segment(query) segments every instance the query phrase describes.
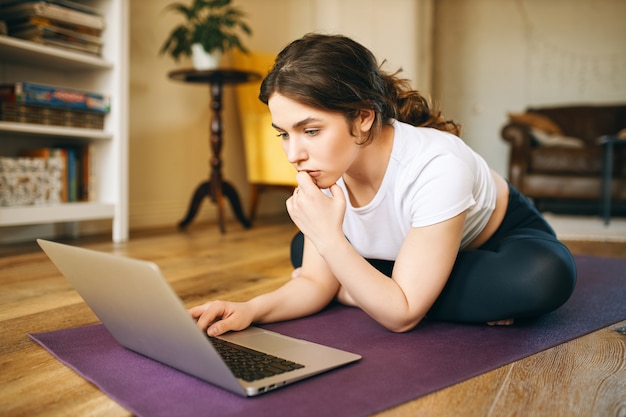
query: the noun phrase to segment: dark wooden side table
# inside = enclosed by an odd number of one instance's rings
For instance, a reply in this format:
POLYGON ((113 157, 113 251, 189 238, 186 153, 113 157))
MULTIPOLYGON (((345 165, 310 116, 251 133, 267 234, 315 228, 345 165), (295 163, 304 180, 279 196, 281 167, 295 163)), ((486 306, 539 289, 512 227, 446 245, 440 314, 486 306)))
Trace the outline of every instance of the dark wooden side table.
POLYGON ((599 138, 599 142, 603 149, 601 193, 601 212, 605 225, 609 225, 611 214, 611 202, 612 186, 614 147, 626 145, 626 139, 623 139, 617 136, 606 135, 599 138))
POLYGON ((209 142, 212 152, 210 160, 210 173, 209 180, 201 183, 196 189, 190 202, 186 216, 178 225, 180 229, 185 229, 193 219, 205 197, 209 198, 217 205, 218 213, 218 220, 221 233, 225 234, 224 201, 224 195, 228 198, 235 215, 244 228, 248 228, 252 225, 243 212, 238 194, 234 187, 222 178, 222 168, 221 151, 223 142, 221 113, 222 107, 222 94, 224 85, 233 85, 257 80, 261 78, 260 74, 253 72, 231 69, 222 69, 201 71, 193 69, 174 70, 168 74, 170 79, 191 83, 209 84, 210 89, 212 117, 209 126, 209 142))

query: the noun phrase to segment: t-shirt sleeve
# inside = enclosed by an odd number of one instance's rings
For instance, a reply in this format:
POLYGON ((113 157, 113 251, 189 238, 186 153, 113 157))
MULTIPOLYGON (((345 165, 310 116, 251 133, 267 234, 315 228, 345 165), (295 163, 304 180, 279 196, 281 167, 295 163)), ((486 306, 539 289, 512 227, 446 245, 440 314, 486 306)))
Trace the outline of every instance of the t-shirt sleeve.
POLYGON ((453 155, 440 155, 435 157, 428 163, 422 169, 408 186, 405 201, 408 205, 412 227, 420 227, 435 224, 450 219, 471 207, 476 203, 473 194, 474 174, 463 160, 453 155))

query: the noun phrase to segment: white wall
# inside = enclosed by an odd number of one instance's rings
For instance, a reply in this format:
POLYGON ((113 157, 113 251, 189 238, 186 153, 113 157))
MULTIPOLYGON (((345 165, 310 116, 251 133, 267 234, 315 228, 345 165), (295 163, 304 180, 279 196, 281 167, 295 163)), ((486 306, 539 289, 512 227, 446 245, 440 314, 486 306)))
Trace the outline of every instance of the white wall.
POLYGON ((506 121, 508 112, 521 112, 528 106, 541 106, 574 103, 601 103, 626 102, 626 33, 624 27, 626 12, 626 0, 437 0, 435 24, 435 57, 434 90, 446 114, 464 124, 462 137, 485 157, 490 165, 503 174, 507 172, 508 147, 501 138, 500 130, 506 121))

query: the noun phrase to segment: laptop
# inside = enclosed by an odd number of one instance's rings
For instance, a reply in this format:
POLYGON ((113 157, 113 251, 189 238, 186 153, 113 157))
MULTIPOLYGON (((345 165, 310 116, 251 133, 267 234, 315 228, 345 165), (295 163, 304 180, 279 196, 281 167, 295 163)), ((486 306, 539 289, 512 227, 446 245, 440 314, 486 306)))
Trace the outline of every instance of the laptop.
POLYGON ((230 332, 216 338, 211 338, 198 328, 182 302, 170 286, 155 263, 95 251, 39 239, 38 244, 81 296, 112 335, 122 346, 222 388, 243 396, 256 396, 314 375, 322 373, 359 360, 360 355, 284 335, 253 326, 238 332, 230 332), (232 357, 241 354, 261 356, 264 362, 280 360, 251 370, 231 369, 227 363, 233 361, 232 357))

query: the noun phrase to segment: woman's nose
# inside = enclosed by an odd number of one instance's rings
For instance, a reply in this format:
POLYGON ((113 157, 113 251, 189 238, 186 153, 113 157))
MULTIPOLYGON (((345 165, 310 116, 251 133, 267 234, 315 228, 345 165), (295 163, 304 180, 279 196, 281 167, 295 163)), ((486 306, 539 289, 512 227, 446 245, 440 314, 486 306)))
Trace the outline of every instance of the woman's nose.
POLYGON ((299 140, 290 138, 285 144, 285 149, 288 161, 292 164, 296 164, 306 159, 306 152, 299 140))

